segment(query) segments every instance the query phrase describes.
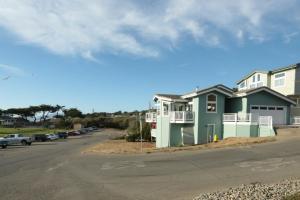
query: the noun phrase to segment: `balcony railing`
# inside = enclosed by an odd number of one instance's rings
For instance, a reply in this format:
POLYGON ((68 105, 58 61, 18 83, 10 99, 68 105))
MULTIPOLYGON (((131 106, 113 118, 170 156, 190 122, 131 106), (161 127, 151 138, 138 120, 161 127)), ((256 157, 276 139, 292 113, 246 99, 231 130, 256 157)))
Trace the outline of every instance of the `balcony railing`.
POLYGON ((146 113, 146 117, 145 121, 150 123, 158 121, 157 120, 157 116, 156 112, 148 112, 150 113, 146 113))
POLYGON ((223 114, 223 122, 251 122, 249 123, 254 122, 258 122, 259 118, 259 115, 258 114, 250 113, 225 113, 227 114, 223 114))
POLYGON ((169 112, 170 116, 170 122, 173 123, 194 123, 194 113, 191 111, 171 111, 169 112))

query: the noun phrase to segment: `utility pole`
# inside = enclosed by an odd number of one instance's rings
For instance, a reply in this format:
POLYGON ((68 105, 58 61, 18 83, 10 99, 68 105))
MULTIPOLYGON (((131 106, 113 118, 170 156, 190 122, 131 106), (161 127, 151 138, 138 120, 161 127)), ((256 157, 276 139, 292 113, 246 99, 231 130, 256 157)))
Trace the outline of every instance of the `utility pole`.
POLYGON ((140 130, 140 134, 141 148, 141 153, 143 150, 143 145, 142 147, 143 143, 142 132, 142 113, 139 113, 139 118, 140 130))

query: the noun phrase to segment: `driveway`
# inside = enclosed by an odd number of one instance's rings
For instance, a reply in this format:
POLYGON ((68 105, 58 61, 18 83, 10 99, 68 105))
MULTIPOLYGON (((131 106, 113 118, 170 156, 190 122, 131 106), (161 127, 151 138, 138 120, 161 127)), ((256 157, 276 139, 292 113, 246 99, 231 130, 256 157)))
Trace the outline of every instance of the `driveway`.
POLYGON ((50 199, 73 199, 77 200, 124 199, 191 199, 200 193, 223 189, 234 186, 256 182, 268 183, 290 177, 300 177, 300 136, 275 142, 244 147, 186 152, 162 153, 131 155, 81 155, 81 151, 88 146, 108 138, 108 134, 104 131, 78 139, 70 139, 65 142, 46 143, 29 147, 11 148, 0 150, 0 189, 1 199, 50 199))

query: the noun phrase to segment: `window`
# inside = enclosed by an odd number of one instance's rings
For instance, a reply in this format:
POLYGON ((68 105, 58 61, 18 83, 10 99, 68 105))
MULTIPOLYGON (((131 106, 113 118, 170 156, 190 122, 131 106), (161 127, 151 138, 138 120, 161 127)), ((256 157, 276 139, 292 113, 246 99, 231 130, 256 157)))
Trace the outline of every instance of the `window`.
POLYGON ((268 110, 275 110, 275 107, 268 107, 268 110))
POLYGON ((214 94, 208 94, 207 97, 207 103, 206 108, 207 106, 207 112, 212 113, 216 113, 217 111, 217 96, 214 94))
POLYGON ((277 107, 277 110, 284 110, 284 108, 282 107, 277 107))
POLYGON ((259 110, 259 107, 257 106, 252 106, 251 109, 255 110, 259 110))
POLYGON ((265 106, 260 106, 260 110, 267 110, 267 107, 265 106))
POLYGON ((260 74, 257 74, 257 81, 259 82, 261 79, 260 74))
POLYGON ((275 76, 274 85, 275 87, 284 86, 285 82, 285 73, 278 73, 280 74, 275 74, 275 75, 274 78, 275 76))
POLYGON ((169 104, 165 103, 163 103, 163 115, 166 116, 169 114, 169 104))
POLYGON ((245 86, 245 82, 244 80, 241 84, 240 82, 239 88, 245 88, 246 84, 245 86))
POLYGON ((252 81, 253 83, 257 81, 256 80, 255 75, 252 77, 252 81))

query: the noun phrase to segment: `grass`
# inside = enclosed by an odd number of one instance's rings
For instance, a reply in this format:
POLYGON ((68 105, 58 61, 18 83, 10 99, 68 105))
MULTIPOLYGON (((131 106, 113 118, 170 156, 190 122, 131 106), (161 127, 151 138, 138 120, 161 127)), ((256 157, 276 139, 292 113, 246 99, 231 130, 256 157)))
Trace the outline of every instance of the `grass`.
POLYGON ((283 198, 283 200, 300 200, 300 192, 293 195, 289 196, 283 198))
POLYGON ((6 128, 0 127, 0 136, 4 136, 8 134, 20 133, 26 135, 30 135, 28 136, 35 134, 41 133, 45 134, 50 133, 54 133, 62 131, 67 131, 63 129, 56 129, 38 128, 6 128))

